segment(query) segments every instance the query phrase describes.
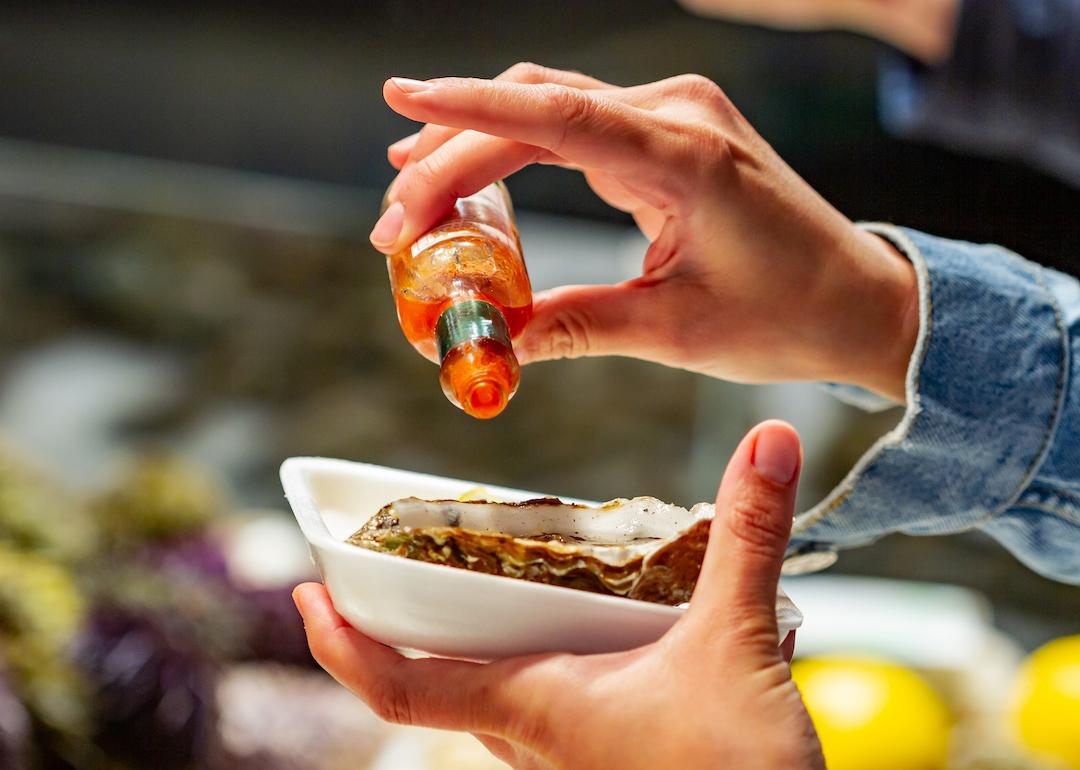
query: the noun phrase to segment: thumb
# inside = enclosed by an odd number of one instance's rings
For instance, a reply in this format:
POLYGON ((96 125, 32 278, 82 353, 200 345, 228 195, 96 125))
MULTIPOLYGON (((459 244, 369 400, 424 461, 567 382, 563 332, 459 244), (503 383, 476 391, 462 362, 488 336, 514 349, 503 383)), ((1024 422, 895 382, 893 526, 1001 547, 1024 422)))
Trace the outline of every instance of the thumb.
POLYGON ((665 322, 663 304, 657 301, 656 285, 645 285, 636 280, 612 285, 588 285, 566 286, 537 293, 534 298, 533 315, 522 337, 513 345, 521 364, 547 360, 589 356, 622 355, 646 358, 653 346, 651 340, 665 322))
POLYGON ((720 485, 707 551, 690 609, 702 622, 730 628, 733 621, 751 632, 770 632, 770 643, 776 645, 775 601, 782 564, 791 529, 798 478, 802 461, 799 437, 793 427, 781 421, 771 420, 761 424, 748 433, 731 458, 720 485))

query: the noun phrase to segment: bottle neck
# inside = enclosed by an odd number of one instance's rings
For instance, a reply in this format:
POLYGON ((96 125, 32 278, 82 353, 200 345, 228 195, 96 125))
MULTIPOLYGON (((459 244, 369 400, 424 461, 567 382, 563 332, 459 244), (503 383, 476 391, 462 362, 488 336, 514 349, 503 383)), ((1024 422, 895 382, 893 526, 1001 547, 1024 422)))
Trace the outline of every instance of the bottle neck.
POLYGON ((509 329, 505 318, 501 311, 491 303, 483 300, 464 300, 448 306, 440 316, 436 325, 436 337, 440 363, 445 360, 450 351, 464 343, 482 339, 489 339, 499 343, 512 350, 509 329))

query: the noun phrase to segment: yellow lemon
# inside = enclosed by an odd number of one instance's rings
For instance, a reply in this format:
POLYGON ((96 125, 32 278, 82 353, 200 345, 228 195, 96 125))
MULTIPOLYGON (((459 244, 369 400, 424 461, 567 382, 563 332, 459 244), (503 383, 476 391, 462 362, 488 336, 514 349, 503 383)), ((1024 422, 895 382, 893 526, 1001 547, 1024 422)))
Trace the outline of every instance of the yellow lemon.
POLYGON ((822 658, 795 661, 792 672, 820 737, 828 770, 941 770, 946 764, 951 717, 941 697, 913 671, 887 661, 852 658, 822 658))
POLYGON ((1068 767, 1080 770, 1080 635, 1054 640, 1033 653, 1021 668, 1017 681, 1015 718, 1021 739, 1026 746, 1035 752, 1064 761, 1068 767))

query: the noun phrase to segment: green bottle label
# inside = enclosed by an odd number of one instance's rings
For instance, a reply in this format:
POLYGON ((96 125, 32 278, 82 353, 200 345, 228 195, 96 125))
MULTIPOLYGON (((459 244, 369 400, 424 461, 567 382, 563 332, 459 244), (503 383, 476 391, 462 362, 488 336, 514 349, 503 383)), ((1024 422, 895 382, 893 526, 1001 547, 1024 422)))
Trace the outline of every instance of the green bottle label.
POLYGON ((500 342, 508 348, 512 348, 509 330, 505 318, 498 308, 488 302, 481 300, 464 300, 448 307, 439 317, 436 327, 440 363, 452 349, 467 341, 483 338, 489 338, 500 342))

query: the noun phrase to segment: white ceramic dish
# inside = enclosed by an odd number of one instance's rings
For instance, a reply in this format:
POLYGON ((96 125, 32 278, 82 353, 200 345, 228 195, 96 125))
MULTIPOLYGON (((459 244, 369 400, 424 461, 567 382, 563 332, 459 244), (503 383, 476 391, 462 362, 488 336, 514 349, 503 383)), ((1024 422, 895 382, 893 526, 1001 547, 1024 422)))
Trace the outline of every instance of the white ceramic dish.
MULTIPOLYGON (((329 459, 300 457, 286 460, 281 469, 283 488, 337 610, 357 629, 381 642, 404 651, 464 659, 485 660, 545 651, 602 652, 628 649, 657 640, 684 612, 679 608, 456 569, 362 549, 342 542, 384 505, 400 498, 452 499, 479 485, 475 482, 444 478, 377 466, 329 459)), ((781 638, 801 624, 802 614, 781 591, 776 606, 781 638)), ((497 498, 514 502, 546 495, 483 484, 497 498)))

